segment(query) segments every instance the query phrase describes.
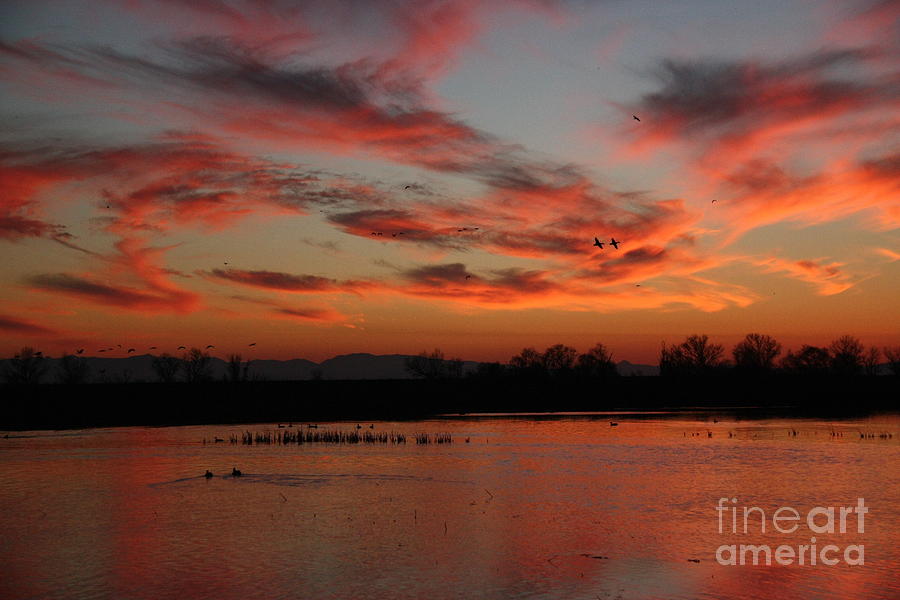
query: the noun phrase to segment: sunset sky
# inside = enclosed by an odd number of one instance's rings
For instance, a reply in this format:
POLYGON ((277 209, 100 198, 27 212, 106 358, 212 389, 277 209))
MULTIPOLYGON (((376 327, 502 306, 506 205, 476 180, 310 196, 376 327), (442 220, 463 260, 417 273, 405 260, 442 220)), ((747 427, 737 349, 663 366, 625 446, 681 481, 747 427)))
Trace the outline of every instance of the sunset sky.
POLYGON ((122 346, 144 352, 214 344, 219 357, 235 351, 261 358, 322 358, 353 352, 413 354, 433 347, 469 360, 506 360, 523 347, 565 343, 583 351, 601 341, 621 360, 656 363, 660 344, 702 332, 728 347, 754 330, 776 336, 787 349, 852 333, 868 345, 900 344, 900 1, 896 1, 420 0, 229 0, 4 0, 0 9, 0 356, 8 356, 27 344, 50 354, 122 346), (620 240, 620 248, 592 246, 594 237, 620 240))

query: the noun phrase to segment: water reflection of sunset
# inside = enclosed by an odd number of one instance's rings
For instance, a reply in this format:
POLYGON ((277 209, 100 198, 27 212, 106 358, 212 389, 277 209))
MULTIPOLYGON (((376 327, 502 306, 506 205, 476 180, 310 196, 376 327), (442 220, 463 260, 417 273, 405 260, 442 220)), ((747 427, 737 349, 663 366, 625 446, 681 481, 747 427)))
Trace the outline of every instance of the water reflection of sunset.
MULTIPOLYGON (((893 538, 900 521, 898 480, 892 475, 900 447, 899 441, 831 437, 833 422, 818 420, 739 420, 719 416, 620 418, 612 428, 606 415, 534 420, 524 418, 454 419, 408 423, 376 423, 376 431, 450 432, 455 442, 444 445, 201 445, 200 440, 244 430, 222 426, 98 431, 66 436, 48 434, 5 440, 2 509, 7 542, 0 556, 14 571, 0 586, 3 597, 61 597, 65 591, 150 599, 185 593, 197 598, 282 596, 440 598, 463 596, 567 598, 571 597, 684 598, 888 597, 897 593, 893 573, 900 557, 893 538), (720 544, 809 544, 809 531, 720 534, 716 505, 723 496, 771 513, 780 507, 842 506, 862 496, 869 507, 864 535, 816 534, 818 545, 865 543, 865 566, 720 566, 714 557, 720 544), (233 465, 243 470, 240 479, 229 476, 233 465)), ((843 422, 847 430, 900 432, 896 416, 843 422)))

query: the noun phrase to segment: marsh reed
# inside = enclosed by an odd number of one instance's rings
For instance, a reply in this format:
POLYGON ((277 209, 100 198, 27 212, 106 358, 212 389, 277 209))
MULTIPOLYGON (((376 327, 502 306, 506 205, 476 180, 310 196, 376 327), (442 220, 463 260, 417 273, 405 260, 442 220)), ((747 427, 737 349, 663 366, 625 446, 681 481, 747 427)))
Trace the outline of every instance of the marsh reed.
MULTIPOLYGON (((314 443, 339 444, 405 444, 407 440, 406 434, 395 432, 386 432, 367 430, 348 430, 306 429, 255 432, 245 431, 239 436, 232 434, 229 439, 231 444, 256 445, 294 445, 314 443)), ((440 433, 434 434, 420 433, 415 434, 414 438, 417 444, 439 444, 452 443, 452 436, 448 433, 440 433)))

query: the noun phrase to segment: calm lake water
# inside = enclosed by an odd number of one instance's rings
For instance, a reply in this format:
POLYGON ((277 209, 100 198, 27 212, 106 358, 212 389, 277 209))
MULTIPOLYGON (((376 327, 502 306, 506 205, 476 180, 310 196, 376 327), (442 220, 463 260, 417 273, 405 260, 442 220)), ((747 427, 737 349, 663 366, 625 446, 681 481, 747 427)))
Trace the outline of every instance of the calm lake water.
MULTIPOLYGON (((374 422, 374 431, 451 433, 452 444, 417 445, 410 436, 405 445, 231 445, 228 436, 246 431, 283 431, 272 425, 105 429, 68 432, 14 432, 0 444, 0 598, 228 599, 233 598, 602 598, 900 598, 900 418, 890 415, 836 423, 822 420, 737 420, 730 416, 661 414, 648 417, 571 415, 546 420, 524 417, 440 419, 408 423, 374 422), (722 544, 809 545, 814 535, 819 549, 834 543, 836 565, 723 565, 716 558, 722 544), (854 506, 865 498, 864 532, 858 532, 858 514, 848 514, 846 533, 811 533, 804 517, 814 507, 854 506), (764 535, 754 512, 746 535, 740 511, 737 535, 731 531, 731 511, 716 512, 720 498, 737 498, 737 507, 760 506, 769 518, 764 535), (770 518, 778 507, 794 507, 803 518, 796 533, 777 533, 770 518), (864 565, 847 565, 843 550, 850 545, 864 546, 864 565), (229 475, 234 465, 244 473, 239 479, 229 475), (226 441, 203 445, 217 436, 226 441)), ((320 424, 318 429, 355 430, 356 423, 320 424)))

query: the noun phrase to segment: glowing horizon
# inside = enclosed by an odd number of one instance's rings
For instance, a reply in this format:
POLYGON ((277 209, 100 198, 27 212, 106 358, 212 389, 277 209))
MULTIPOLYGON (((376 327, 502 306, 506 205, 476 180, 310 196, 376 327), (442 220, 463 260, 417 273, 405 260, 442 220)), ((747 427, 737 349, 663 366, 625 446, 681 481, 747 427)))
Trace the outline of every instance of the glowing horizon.
POLYGON ((748 332, 778 337, 786 351, 852 334, 871 346, 900 345, 900 110, 900 4, 894 0, 802 3, 576 3, 563 0, 376 2, 367 3, 134 1, 6 2, 0 32, 0 244, 7 259, 0 268, 0 356, 34 345, 48 354, 121 345, 141 350, 214 345, 218 355, 245 351, 252 341, 260 358, 323 358, 355 352, 412 354, 435 348, 467 360, 506 360, 524 347, 563 343, 584 351, 601 341, 621 360, 656 364, 660 344, 700 332, 729 349, 748 332))

